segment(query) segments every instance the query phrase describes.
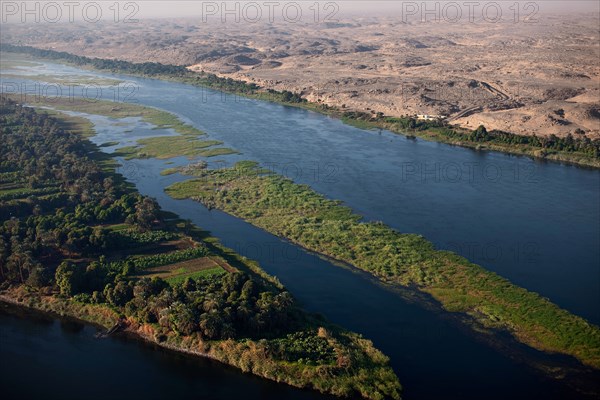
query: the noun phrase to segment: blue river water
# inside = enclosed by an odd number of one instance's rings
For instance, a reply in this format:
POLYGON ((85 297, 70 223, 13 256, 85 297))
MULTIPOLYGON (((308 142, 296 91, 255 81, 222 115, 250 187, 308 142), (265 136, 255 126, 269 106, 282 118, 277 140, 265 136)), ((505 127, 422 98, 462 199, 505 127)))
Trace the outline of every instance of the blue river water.
MULTIPOLYGON (((305 183, 331 198, 341 200, 368 220, 379 220, 402 232, 421 234, 441 248, 452 250, 530 290, 538 292, 563 307, 595 323, 600 322, 600 171, 492 152, 479 151, 420 140, 413 140, 385 131, 367 131, 349 126, 338 120, 305 110, 223 94, 208 89, 170 82, 94 72, 45 62, 40 68, 30 68, 28 72, 61 76, 86 75, 126 80, 126 84, 109 88, 88 87, 85 91, 64 86, 60 90, 63 95, 83 95, 153 106, 175 113, 226 145, 242 152, 242 159, 254 160, 301 183, 305 183)), ((11 79, 2 83, 3 91, 17 90, 34 96, 40 93, 51 96, 58 92, 54 86, 29 81, 29 85, 15 88, 14 83, 25 82, 11 79)))
MULTIPOLYGON (((340 121, 307 111, 264 102, 252 101, 182 84, 91 72, 44 62, 43 73, 105 76, 127 80, 135 89, 129 100, 171 111, 243 154, 221 158, 225 164, 242 159, 252 159, 301 183, 306 183, 329 197, 339 199, 370 220, 380 220, 401 231, 422 234, 441 248, 453 250, 530 290, 537 291, 559 305, 596 323, 600 320, 600 230, 600 172, 495 153, 477 151, 407 138, 384 131, 365 131, 345 125, 340 121)), ((122 171, 143 193, 157 198, 162 207, 191 220, 221 239, 222 243, 259 262, 267 272, 277 276, 309 310, 321 312, 333 321, 365 335, 388 355, 406 390, 407 399, 470 399, 539 398, 552 399, 577 398, 572 389, 533 370, 524 359, 545 357, 527 349, 505 351, 480 339, 446 316, 406 301, 399 294, 358 272, 339 267, 222 212, 208 210, 194 201, 176 201, 165 195, 162 188, 183 177, 176 175, 161 177, 161 169, 189 161, 178 159, 168 161, 138 160, 123 163, 122 171)), ((116 139, 129 142, 145 129, 140 125, 131 132, 97 119, 98 144, 116 139)), ((105 91, 102 97, 111 99, 115 91, 105 91)))

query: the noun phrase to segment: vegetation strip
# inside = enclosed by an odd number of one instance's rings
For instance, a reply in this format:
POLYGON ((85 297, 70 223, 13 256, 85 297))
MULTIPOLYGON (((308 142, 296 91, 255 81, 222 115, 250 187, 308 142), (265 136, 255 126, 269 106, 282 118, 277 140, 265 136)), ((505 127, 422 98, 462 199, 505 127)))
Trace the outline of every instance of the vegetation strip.
POLYGON ((600 328, 558 307, 542 296, 515 285, 503 278, 453 253, 434 249, 432 244, 419 235, 399 233, 381 223, 361 222, 361 217, 337 201, 328 200, 305 185, 299 185, 281 176, 266 173, 251 162, 242 162, 233 168, 212 170, 201 167, 182 169, 182 173, 194 174, 196 179, 176 183, 166 189, 167 193, 177 199, 192 198, 208 206, 226 211, 274 234, 288 239, 308 249, 347 263, 371 273, 385 282, 412 287, 432 295, 447 311, 468 313, 487 327, 504 329, 512 333, 517 340, 539 350, 567 354, 575 357, 585 364, 600 369, 600 328))
MULTIPOLYGON (((206 156, 213 155, 205 148, 222 144, 222 142, 214 140, 199 141, 192 137, 180 136, 171 137, 166 135, 165 137, 156 137, 141 139, 137 141, 138 145, 134 146, 123 147, 116 150, 115 155, 122 156, 127 160, 137 158, 151 158, 166 159, 181 156, 192 158, 199 156, 206 156)), ((223 154, 232 154, 237 152, 232 150, 222 148, 227 151, 223 154)))
POLYGON ((74 317, 110 328, 118 321, 128 330, 164 347, 212 358, 265 378, 340 396, 359 396, 370 399, 400 398, 400 385, 386 357, 367 340, 300 309, 294 298, 275 280, 253 263, 225 248, 190 223, 162 212, 155 201, 136 192, 114 170, 114 162, 81 136, 64 131, 53 118, 0 97, 0 172, 5 185, 26 183, 33 188, 60 187, 60 192, 31 194, 27 197, 0 201, 0 299, 31 307, 74 317), (159 267, 165 270, 164 278, 143 276, 146 270, 159 267), (217 266, 205 270, 202 265, 206 256, 217 266))
MULTIPOLYGON (((44 111, 52 115, 59 111, 68 111, 94 115, 99 115, 119 119, 135 116, 159 129, 172 129, 179 136, 162 136, 139 139, 136 145, 118 148, 115 152, 114 156, 121 156, 128 160, 135 158, 153 158, 166 159, 181 156, 192 158, 200 156, 205 157, 211 157, 219 155, 235 154, 239 153, 233 149, 222 147, 214 147, 223 143, 216 140, 199 140, 205 133, 183 122, 174 114, 150 107, 127 103, 117 103, 108 101, 90 100, 79 98, 45 98, 37 96, 32 96, 27 98, 26 104, 35 107, 44 107, 44 111)), ((78 116, 70 116, 66 119, 61 115, 62 127, 72 132, 79 132, 84 131, 86 136, 91 136, 93 129, 89 121, 78 116)), ((107 142, 99 147, 115 146, 119 142, 107 142)), ((7 97, 18 102, 20 96, 12 94, 7 97)))
POLYGON ((366 129, 376 128, 388 130, 411 137, 418 136, 424 139, 482 150, 490 150, 591 167, 600 168, 600 139, 591 140, 584 136, 580 137, 568 136, 562 139, 552 134, 548 137, 528 136, 499 131, 488 132, 483 126, 474 131, 447 124, 441 121, 420 121, 411 116, 399 117, 390 117, 375 111, 364 112, 348 110, 317 102, 309 102, 298 92, 266 90, 253 83, 248 83, 227 78, 222 78, 210 73, 189 71, 186 67, 149 62, 145 63, 134 63, 118 60, 107 60, 74 55, 69 53, 7 44, 0 44, 0 51, 26 54, 36 57, 66 62, 74 65, 121 73, 152 77, 158 79, 170 80, 236 94, 243 96, 307 109, 338 118, 347 123, 366 129))
POLYGON ((21 98, 19 94, 8 94, 4 96, 17 102, 21 102, 36 107, 48 107, 60 111, 67 111, 78 112, 86 114, 99 115, 116 119, 120 119, 135 116, 143 121, 153 125, 160 129, 171 129, 181 135, 189 135, 193 138, 205 135, 205 133, 188 124, 184 123, 175 115, 169 112, 154 108, 131 103, 89 99, 72 97, 56 97, 52 98, 32 95, 21 98))

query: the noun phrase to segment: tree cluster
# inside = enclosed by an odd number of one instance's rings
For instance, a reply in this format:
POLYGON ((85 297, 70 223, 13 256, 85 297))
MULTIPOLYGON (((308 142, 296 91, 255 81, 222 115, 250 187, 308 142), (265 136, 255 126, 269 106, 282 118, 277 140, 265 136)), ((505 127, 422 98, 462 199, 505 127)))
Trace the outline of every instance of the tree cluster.
POLYGON ((200 246, 169 252, 107 261, 103 253, 127 246, 139 246, 177 238, 177 233, 156 229, 160 221, 159 208, 154 200, 132 192, 108 177, 88 155, 90 147, 81 137, 64 132, 54 119, 5 99, 0 99, 2 107, 0 115, 0 157, 0 176, 7 185, 24 185, 24 176, 34 177, 38 188, 57 187, 67 200, 54 207, 40 206, 44 192, 0 203, 2 214, 0 229, 0 280, 6 284, 25 284, 36 287, 53 286, 63 296, 90 303, 106 303, 143 322, 156 323, 166 329, 185 335, 196 333, 207 339, 275 336, 286 333, 298 326, 299 312, 288 292, 270 288, 242 273, 230 273, 222 276, 187 279, 181 284, 172 286, 160 278, 133 278, 133 273, 152 267, 170 264, 208 255, 206 247, 200 246), (8 214, 4 204, 13 202, 18 209, 32 203, 39 208, 37 213, 19 218, 8 214), (129 224, 132 228, 115 230, 107 228, 108 224, 129 224))
POLYGON ((94 160, 89 158, 90 144, 77 135, 66 133, 53 118, 17 104, 5 98, 0 98, 0 175, 2 179, 0 189, 24 191, 33 185, 37 189, 27 192, 27 197, 14 196, 0 200, 0 281, 24 283, 32 276, 32 283, 44 284, 62 258, 73 256, 84 257, 98 254, 105 250, 119 245, 119 237, 101 224, 128 223, 142 232, 151 228, 159 219, 159 208, 155 200, 127 191, 125 187, 103 172, 94 160))

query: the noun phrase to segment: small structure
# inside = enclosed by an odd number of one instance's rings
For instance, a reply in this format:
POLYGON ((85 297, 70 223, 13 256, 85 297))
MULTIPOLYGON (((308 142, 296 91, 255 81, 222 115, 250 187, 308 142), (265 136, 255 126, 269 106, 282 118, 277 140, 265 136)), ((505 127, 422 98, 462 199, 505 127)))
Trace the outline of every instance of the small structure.
POLYGON ((446 118, 447 118, 447 116, 441 115, 433 115, 421 114, 417 114, 416 117, 419 120, 428 120, 426 121, 434 120, 442 120, 446 118))

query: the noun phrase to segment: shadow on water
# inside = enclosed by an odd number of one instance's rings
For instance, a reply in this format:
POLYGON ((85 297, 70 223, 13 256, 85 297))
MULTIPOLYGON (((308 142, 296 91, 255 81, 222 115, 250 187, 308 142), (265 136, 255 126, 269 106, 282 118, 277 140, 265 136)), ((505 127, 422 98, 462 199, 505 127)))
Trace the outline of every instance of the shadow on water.
POLYGON ((16 306, 0 303, 0 379, 3 399, 14 400, 43 399, 80 400, 84 398, 92 400, 119 399, 202 399, 227 400, 239 398, 258 400, 267 399, 318 400, 333 400, 332 397, 271 382, 249 374, 244 374, 235 369, 211 360, 174 352, 123 334, 104 339, 96 339, 97 329, 68 319, 56 318, 16 306))
POLYGON ((138 166, 132 170, 144 171, 144 178, 137 176, 135 180, 136 186, 141 193, 155 197, 164 209, 173 212, 207 230, 226 246, 251 259, 257 260, 268 273, 277 277, 308 310, 321 313, 334 322, 361 333, 391 358, 392 365, 404 386, 406 399, 428 399, 439 398, 463 400, 480 399, 483 392, 487 399, 526 398, 563 399, 594 398, 577 392, 569 385, 598 390, 595 380, 599 375, 581 368, 576 362, 542 353, 516 343, 506 335, 477 335, 457 317, 441 311, 437 306, 421 297, 417 299, 411 292, 392 288, 377 281, 366 273, 330 261, 270 234, 239 219, 217 210, 208 210, 200 203, 190 200, 175 200, 164 193, 163 188, 186 177, 176 174, 161 177, 162 162, 155 160, 132 160, 138 166), (564 378, 562 382, 549 376, 564 378))
MULTIPOLYGON (((597 275, 597 246, 598 230, 590 222, 598 215, 596 186, 599 172, 542 164, 527 176, 532 160, 493 153, 480 153, 417 140, 410 140, 385 132, 371 135, 316 114, 265 103, 251 102, 242 105, 222 102, 194 103, 198 88, 166 82, 134 78, 141 88, 139 102, 176 112, 224 143, 244 152, 243 158, 284 165, 292 163, 305 172, 328 158, 339 169, 325 170, 325 175, 300 175, 287 171, 296 182, 307 183, 328 196, 341 199, 369 219, 379 219, 401 230, 422 233, 441 247, 453 249, 512 280, 594 320, 598 317, 598 282, 588 277, 597 275), (500 168, 505 178, 454 182, 447 178, 406 175, 406 165, 427 169, 433 166, 470 163, 483 170, 491 165, 500 168), (489 243, 505 251, 493 257, 482 251, 489 243), (535 253, 518 247, 533 240, 535 253), (222 115, 236 115, 224 125, 222 115), (448 242, 448 232, 452 232, 455 242, 448 242), (472 241, 480 246, 473 252, 472 241), (564 265, 574 266, 566 273, 564 265)), ((332 263, 222 212, 208 210, 195 201, 170 199, 162 189, 183 177, 177 175, 159 176, 167 162, 156 160, 123 161, 122 173, 144 194, 156 197, 162 207, 202 227, 238 253, 258 261, 267 272, 276 276, 309 310, 322 313, 330 320, 365 335, 391 358, 392 365, 403 383, 406 399, 577 399, 594 398, 574 391, 566 382, 581 387, 594 387, 594 376, 567 359, 539 353, 499 335, 476 335, 455 317, 419 303, 355 270, 336 267, 332 263)), ((135 373, 133 379, 141 379, 156 391, 172 389, 135 373)), ((199 385, 211 385, 213 370, 199 366, 203 373, 199 385)), ((133 361, 128 371, 162 368, 133 361)), ((195 386, 178 387, 178 398, 189 398, 195 386)), ((242 386, 251 396, 264 388, 258 379, 256 386, 242 386)), ((281 398, 274 388, 260 393, 266 398, 281 398)), ((184 159, 173 159, 171 167, 189 162, 184 159)), ((171 378, 172 370, 162 372, 171 378)))
MULTIPOLYGON (((38 73, 87 75, 126 80, 137 87, 135 102, 173 112, 227 146, 242 152, 241 158, 253 160, 299 183, 308 184, 328 197, 341 200, 368 220, 379 220, 400 231, 421 234, 441 248, 456 252, 528 289, 547 297, 557 304, 595 323, 600 323, 600 255, 598 222, 600 218, 600 171, 574 167, 493 152, 479 151, 416 139, 410 140, 387 131, 366 131, 314 112, 265 102, 223 95, 212 90, 178 83, 96 72, 43 62, 38 73)), ((114 91, 102 91, 102 98, 114 101, 114 91)), ((126 140, 130 133, 124 132, 121 137, 126 140)), ((24 80, 33 86, 40 83, 24 80)))

